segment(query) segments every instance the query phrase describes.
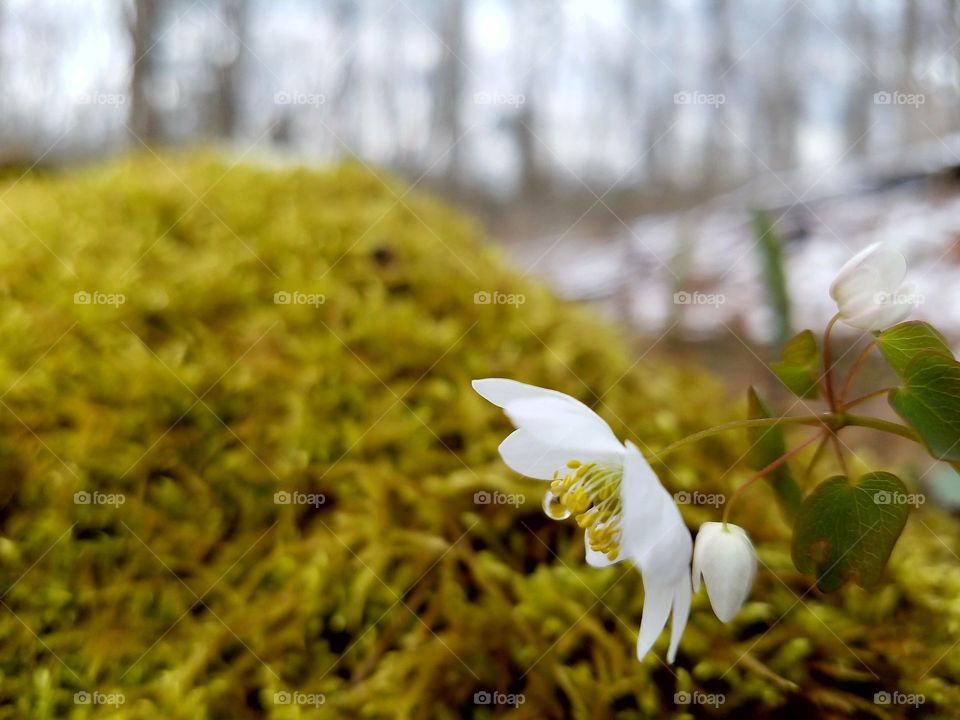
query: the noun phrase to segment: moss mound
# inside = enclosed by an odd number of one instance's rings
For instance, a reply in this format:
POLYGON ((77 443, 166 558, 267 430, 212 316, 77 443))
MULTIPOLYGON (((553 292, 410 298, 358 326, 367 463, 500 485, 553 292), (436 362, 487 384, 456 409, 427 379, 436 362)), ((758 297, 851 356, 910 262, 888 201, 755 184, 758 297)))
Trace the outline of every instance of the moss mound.
MULTIPOLYGON (((881 590, 820 596, 793 570, 771 495, 757 490, 750 522, 764 564, 751 603, 732 625, 722 626, 699 595, 675 667, 633 658, 643 594, 639 574, 627 566, 596 570, 583 565, 582 536, 573 524, 547 521, 540 508, 542 486, 509 473, 495 454, 507 422, 468 388, 471 377, 504 375, 568 391, 597 407, 618 433, 652 449, 735 412, 704 375, 629 343, 589 314, 564 304, 507 268, 459 214, 352 165, 323 172, 235 167, 205 156, 129 159, 64 177, 36 175, 0 181, 0 601, 0 718, 517 717, 636 718, 675 715, 903 715, 915 708, 873 703, 875 692, 924 693, 924 712, 949 714, 958 702, 960 619, 960 535, 953 520, 928 511, 912 517, 881 590), (522 306, 474 301, 483 292, 523 295, 522 306), (522 705, 483 704, 485 692, 501 701, 522 693, 522 705), (694 703, 676 707, 675 693, 689 693, 694 703)), ((726 470, 743 454, 743 438, 728 438, 676 455, 663 479, 673 490, 726 491, 743 476, 726 470)), ((686 507, 691 526, 717 515, 713 508, 686 507)))

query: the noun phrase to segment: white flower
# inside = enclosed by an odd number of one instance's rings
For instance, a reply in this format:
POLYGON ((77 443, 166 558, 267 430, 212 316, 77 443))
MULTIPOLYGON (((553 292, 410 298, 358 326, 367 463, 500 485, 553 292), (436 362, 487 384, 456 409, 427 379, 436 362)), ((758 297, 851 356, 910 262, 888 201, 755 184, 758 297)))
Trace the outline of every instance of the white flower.
POLYGON ((638 659, 642 659, 657 640, 673 610, 668 660, 673 663, 689 613, 691 599, 690 564, 693 543, 677 507, 645 459, 632 443, 621 444, 607 424, 582 402, 562 393, 506 379, 491 378, 473 381, 473 387, 482 397, 502 408, 517 429, 502 442, 498 449, 506 465, 528 477, 552 481, 543 505, 549 516, 559 520, 574 514, 579 525, 585 529, 586 561, 594 567, 602 567, 629 558, 639 567, 646 592, 637 648, 638 659))
POLYGON ((738 613, 750 593, 757 570, 757 558, 752 544, 746 532, 736 525, 708 521, 702 525, 697 535, 693 553, 693 589, 698 593, 702 574, 712 608, 721 622, 728 622, 738 613))
POLYGON ((837 303, 841 320, 855 328, 868 331, 880 331, 904 320, 911 312, 915 304, 911 286, 903 283, 906 273, 906 262, 902 254, 890 246, 879 242, 870 245, 850 259, 840 270, 830 289, 831 296, 837 303))

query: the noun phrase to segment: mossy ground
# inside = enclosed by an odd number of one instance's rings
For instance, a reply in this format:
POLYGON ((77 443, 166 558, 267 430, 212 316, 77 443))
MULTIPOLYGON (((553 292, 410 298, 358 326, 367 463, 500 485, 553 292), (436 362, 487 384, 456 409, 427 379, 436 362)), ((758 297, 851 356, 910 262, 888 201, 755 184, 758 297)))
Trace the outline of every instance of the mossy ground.
MULTIPOLYGON (((914 709, 874 705, 877 690, 925 694, 924 713, 956 714, 960 673, 960 533, 954 520, 930 510, 913 515, 880 589, 819 596, 792 567, 785 533, 768 490, 756 490, 736 515, 755 537, 763 564, 751 602, 732 625, 722 626, 699 595, 675 667, 633 657, 643 598, 640 575, 628 566, 595 570, 583 565, 582 535, 573 524, 548 521, 539 506, 543 486, 510 473, 495 454, 508 423, 469 389, 471 378, 502 375, 561 389, 594 405, 620 435, 652 449, 740 411, 706 375, 652 351, 510 271, 460 214, 352 165, 323 172, 236 167, 206 156, 129 159, 62 176, 4 177, 0 193, 0 718, 580 717, 907 715, 914 709), (518 709, 475 705, 475 692, 524 693, 518 709), (124 693, 122 707, 74 704, 75 692, 124 693), (722 705, 675 707, 675 692, 724 694, 722 705), (523 306, 475 304, 475 292, 523 293, 523 306), (123 293, 123 305, 77 304, 76 292, 123 293), (318 306, 275 304, 275 292, 323 294, 318 306), (318 707, 275 703, 275 692, 324 695, 318 707), (525 495, 518 506, 476 504, 475 492, 525 495), (324 495, 317 507, 274 502, 280 491, 324 495), (75 504, 77 492, 123 495, 123 505, 75 504)), ((672 490, 727 491, 744 477, 734 466, 746 447, 742 437, 705 442, 673 457, 663 480, 672 490)), ((719 513, 713 508, 684 507, 691 528, 719 513)))

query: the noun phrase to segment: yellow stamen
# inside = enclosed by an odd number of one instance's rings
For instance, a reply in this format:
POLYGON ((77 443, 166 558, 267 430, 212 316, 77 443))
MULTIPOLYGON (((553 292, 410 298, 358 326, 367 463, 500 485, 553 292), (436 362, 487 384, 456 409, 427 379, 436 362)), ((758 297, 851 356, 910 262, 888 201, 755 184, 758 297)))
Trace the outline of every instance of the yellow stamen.
POLYGON ((597 463, 583 463, 572 459, 565 465, 569 471, 560 478, 560 472, 556 472, 550 486, 550 517, 558 518, 575 514, 577 524, 586 530, 587 541, 592 550, 602 553, 612 560, 618 557, 621 537, 622 505, 620 499, 620 484, 622 480, 622 467, 597 463))

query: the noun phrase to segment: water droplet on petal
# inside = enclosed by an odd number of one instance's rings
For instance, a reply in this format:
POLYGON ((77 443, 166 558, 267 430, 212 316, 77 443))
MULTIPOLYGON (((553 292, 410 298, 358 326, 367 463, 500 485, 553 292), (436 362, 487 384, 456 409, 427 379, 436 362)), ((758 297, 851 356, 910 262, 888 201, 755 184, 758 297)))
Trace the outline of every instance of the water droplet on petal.
POLYGON ((560 501, 559 497, 555 495, 548 489, 544 495, 543 504, 543 508, 546 515, 550 518, 556 520, 563 520, 569 518, 571 513, 560 501))

